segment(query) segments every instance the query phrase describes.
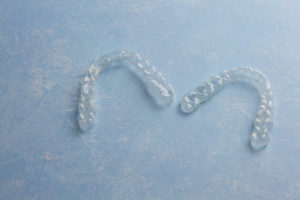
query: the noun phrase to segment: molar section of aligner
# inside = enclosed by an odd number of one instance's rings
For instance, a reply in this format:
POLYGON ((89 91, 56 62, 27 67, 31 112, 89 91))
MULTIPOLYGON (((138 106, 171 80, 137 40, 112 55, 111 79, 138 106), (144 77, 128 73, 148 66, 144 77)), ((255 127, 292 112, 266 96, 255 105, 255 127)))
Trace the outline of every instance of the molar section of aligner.
POLYGON ((174 90, 172 86, 167 82, 165 78, 161 73, 157 71, 155 67, 151 66, 148 60, 142 60, 141 63, 144 67, 147 72, 146 85, 147 90, 148 92, 154 99, 158 105, 163 106, 168 105, 174 98, 174 90), (148 75, 149 72, 149 77, 148 75))
POLYGON ((252 148, 256 150, 262 149, 263 148, 269 144, 270 140, 270 138, 268 134, 264 134, 260 135, 255 132, 252 132, 250 139, 250 143, 252 148))
POLYGON ((79 126, 81 129, 81 130, 86 132, 91 129, 94 125, 95 115, 95 110, 91 103, 87 103, 86 101, 84 102, 79 103, 79 111, 78 120, 79 126))
POLYGON ((273 125, 273 121, 272 118, 263 115, 268 115, 266 110, 265 112, 264 110, 263 114, 257 114, 256 118, 254 120, 254 127, 251 134, 250 141, 252 148, 258 150, 268 145, 270 140, 269 133, 273 125))
POLYGON ((126 50, 124 56, 124 64, 128 65, 130 68, 144 83, 148 93, 155 101, 159 106, 163 106, 167 105, 173 100, 174 96, 174 92, 173 88, 166 80, 154 67, 150 65, 149 61, 145 59, 142 59, 140 55, 138 53, 126 50))
POLYGON ((78 109, 79 114, 78 115, 78 122, 80 127, 83 131, 87 131, 93 127, 95 118, 95 92, 96 80, 99 75, 100 71, 103 70, 104 62, 101 58, 96 58, 92 63, 86 72, 82 80, 81 81, 81 87, 79 100, 78 109))
POLYGON ((201 103, 200 95, 198 90, 194 90, 183 97, 180 104, 180 110, 185 113, 190 113, 194 111, 199 107, 202 102, 201 103))
POLYGON ((157 104, 161 106, 165 106, 169 104, 173 99, 174 97, 174 91, 171 85, 167 84, 168 85, 162 85, 158 80, 151 78, 153 77, 148 77, 145 83, 146 85, 147 92, 150 94, 157 104))
POLYGON ((255 149, 260 149, 268 145, 269 141, 270 141, 269 134, 273 126, 273 110, 272 99, 266 95, 262 95, 254 121, 254 126, 253 131, 251 134, 250 143, 251 141, 251 146, 255 149))
POLYGON ((157 71, 154 67, 150 65, 149 61, 147 60, 141 59, 136 65, 135 71, 141 78, 145 84, 147 91, 159 106, 165 106, 167 105, 173 100, 174 96, 174 92, 173 88, 166 80, 162 75, 162 74, 157 71))
POLYGON ((216 75, 218 76, 211 77, 209 81, 213 86, 214 90, 214 92, 215 92, 219 91, 222 87, 224 83, 222 77, 220 75, 216 75))
POLYGON ((262 95, 261 98, 260 103, 258 109, 257 115, 261 113, 263 109, 264 113, 263 117, 265 117, 265 121, 264 128, 266 128, 266 129, 269 133, 273 126, 273 103, 272 96, 269 96, 271 92, 272 91, 268 91, 267 94, 262 95))
POLYGON ((88 69, 82 81, 81 82, 81 88, 78 107, 78 111, 79 113, 78 118, 78 122, 80 127, 83 131, 87 131, 93 127, 95 115, 95 102, 94 97, 96 76, 99 74, 98 69, 94 68, 93 65, 88 69))
POLYGON ((273 125, 273 121, 268 119, 262 119, 257 116, 254 120, 254 127, 251 134, 250 141, 252 148, 257 150, 262 148, 268 145, 270 140, 269 133, 273 125), (268 124, 270 125, 267 125, 268 124))
POLYGON ((199 97, 201 102, 205 102, 206 101, 213 96, 215 92, 215 88, 214 84, 210 81, 208 81, 206 82, 198 87, 197 87, 196 91, 197 90, 199 94, 198 98, 199 97))
POLYGON ((206 101, 213 96, 215 92, 223 86, 222 77, 220 76, 216 76, 218 77, 213 77, 208 81, 204 83, 195 89, 195 90, 184 96, 181 102, 180 107, 182 112, 186 113, 190 113, 196 110, 200 105, 202 103, 206 101))

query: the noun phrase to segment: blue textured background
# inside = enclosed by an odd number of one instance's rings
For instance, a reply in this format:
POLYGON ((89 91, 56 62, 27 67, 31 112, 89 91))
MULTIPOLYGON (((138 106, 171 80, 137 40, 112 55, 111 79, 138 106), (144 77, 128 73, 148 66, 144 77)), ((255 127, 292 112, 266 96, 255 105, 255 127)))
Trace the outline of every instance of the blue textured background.
POLYGON ((107 1, 103 0, 83 1, 0 1, 0 199, 59 199, 148 200, 251 199, 300 199, 300 125, 299 121, 300 103, 300 2, 296 0, 208 0, 149 0, 107 1), (148 96, 139 80, 129 71, 123 68, 109 71, 102 74, 97 83, 97 125, 90 133, 82 134, 77 133, 75 120, 79 78, 94 57, 122 48, 127 48, 138 52, 160 70, 175 87, 176 98, 172 105, 164 109, 159 109, 148 96), (249 147, 249 135, 258 100, 255 90, 241 85, 234 85, 225 89, 191 115, 182 115, 178 110, 178 101, 186 93, 207 79, 225 69, 245 65, 258 68, 268 76, 272 84, 275 101, 275 126, 272 132, 270 145, 261 152, 253 152, 249 147))

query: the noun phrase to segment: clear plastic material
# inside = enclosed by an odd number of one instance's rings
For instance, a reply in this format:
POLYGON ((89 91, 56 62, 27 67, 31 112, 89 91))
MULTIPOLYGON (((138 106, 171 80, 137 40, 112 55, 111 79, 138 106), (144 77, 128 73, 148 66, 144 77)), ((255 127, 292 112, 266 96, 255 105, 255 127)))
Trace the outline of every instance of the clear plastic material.
POLYGON ((200 105, 202 103, 208 100, 218 91, 222 88, 229 83, 238 82, 244 82, 248 84, 253 85, 258 91, 260 95, 260 100, 257 111, 256 116, 254 120, 254 125, 253 129, 251 133, 250 141, 251 145, 254 149, 259 149, 269 144, 269 133, 273 126, 273 108, 272 93, 270 87, 270 82, 264 74, 258 70, 248 67, 241 67, 239 68, 233 68, 227 71, 224 71, 218 75, 213 77, 208 81, 204 83, 193 91, 183 97, 180 107, 182 112, 186 113, 190 113, 196 110, 200 105))
POLYGON ((167 105, 173 100, 174 96, 174 92, 173 88, 166 80, 154 67, 149 64, 148 60, 142 59, 139 54, 131 51, 125 50, 120 50, 122 51, 113 52, 95 59, 92 63, 88 70, 87 70, 83 79, 81 82, 81 89, 78 107, 79 112, 78 115, 78 122, 80 127, 83 131, 87 131, 92 128, 94 123, 95 117, 95 101, 94 97, 95 89, 95 83, 98 76, 100 72, 109 67, 117 65, 125 65, 129 66, 132 71, 145 83, 146 88, 148 92, 152 97, 158 105, 163 106, 167 105))

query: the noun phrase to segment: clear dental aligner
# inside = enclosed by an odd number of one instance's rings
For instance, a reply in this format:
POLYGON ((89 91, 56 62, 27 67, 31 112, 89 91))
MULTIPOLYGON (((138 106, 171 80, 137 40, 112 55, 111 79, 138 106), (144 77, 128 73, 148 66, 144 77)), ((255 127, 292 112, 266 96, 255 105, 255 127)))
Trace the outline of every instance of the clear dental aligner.
POLYGON ((167 105, 171 102, 174 96, 174 91, 172 87, 161 74, 154 67, 150 65, 148 60, 142 59, 139 54, 128 50, 121 50, 96 58, 92 63, 86 72, 84 77, 81 82, 81 89, 78 107, 78 122, 80 127, 83 131, 87 131, 92 128, 94 123, 95 117, 95 88, 96 78, 100 75, 98 74, 107 68, 119 65, 127 65, 145 84, 146 88, 148 92, 152 97, 158 105, 162 106, 167 105))
POLYGON ((248 67, 240 67, 238 68, 233 68, 227 71, 223 71, 218 75, 213 77, 208 81, 204 83, 193 91, 183 97, 180 107, 182 111, 186 113, 190 113, 196 110, 200 105, 202 103, 208 100, 218 91, 222 88, 229 83, 236 82, 243 82, 251 85, 255 87, 258 91, 260 96, 260 100, 257 111, 256 116, 254 120, 254 125, 253 129, 251 133, 250 141, 251 145, 254 149, 260 149, 269 144, 269 133, 273 126, 273 110, 272 93, 270 87, 270 83, 266 76, 261 72, 259 70, 248 67))

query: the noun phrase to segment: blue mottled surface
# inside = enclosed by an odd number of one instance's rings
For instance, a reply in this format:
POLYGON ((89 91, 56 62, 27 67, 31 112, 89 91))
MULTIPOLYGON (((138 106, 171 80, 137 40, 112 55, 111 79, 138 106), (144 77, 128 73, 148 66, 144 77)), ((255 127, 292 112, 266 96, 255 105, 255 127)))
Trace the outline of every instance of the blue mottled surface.
POLYGON ((150 200, 249 199, 300 199, 300 125, 299 121, 300 105, 300 24, 299 1, 224 0, 212 1, 197 0, 105 1, 53 1, 0 1, 0 199, 52 199, 150 200), (123 68, 104 72, 99 79, 97 87, 97 125, 91 132, 84 134, 77 133, 75 120, 78 92, 78 82, 91 60, 95 57, 122 48, 131 49, 138 52, 166 76, 175 88, 176 98, 172 105, 165 109, 158 109, 147 95, 140 81, 129 71, 123 68), (249 147, 249 135, 258 100, 256 91, 243 85, 234 85, 225 89, 191 115, 182 115, 178 109, 178 101, 186 93, 207 79, 225 69, 245 65, 252 66, 264 72, 271 80, 275 101, 275 126, 271 134, 271 143, 264 151, 254 153, 249 147))

